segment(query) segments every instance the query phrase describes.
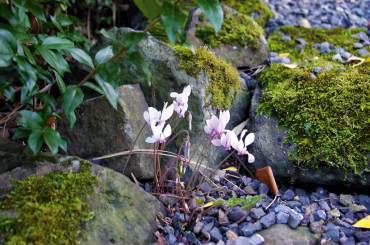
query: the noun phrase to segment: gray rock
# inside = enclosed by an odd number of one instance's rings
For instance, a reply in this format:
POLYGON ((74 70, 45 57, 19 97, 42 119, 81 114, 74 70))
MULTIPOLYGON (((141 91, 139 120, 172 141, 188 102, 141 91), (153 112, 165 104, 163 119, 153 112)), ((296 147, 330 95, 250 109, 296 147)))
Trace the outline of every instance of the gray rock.
POLYGON ((278 214, 277 212, 276 219, 276 223, 279 224, 287 224, 289 218, 289 214, 283 212, 279 212, 278 214))
POLYGON ((314 222, 310 222, 310 223, 309 227, 311 232, 315 234, 320 234, 324 232, 324 226, 323 228, 324 221, 320 220, 322 221, 314 222))
POLYGON ((204 182, 197 187, 203 192, 210 192, 212 188, 211 187, 207 182, 204 182))
POLYGON ((367 207, 368 212, 370 212, 370 197, 368 195, 364 195, 362 194, 357 196, 357 200, 359 204, 367 207))
POLYGON ((320 208, 321 208, 326 211, 330 211, 330 208, 328 204, 325 200, 321 200, 319 203, 320 208))
POLYGON ((212 241, 217 242, 221 240, 221 242, 223 237, 220 231, 217 227, 214 227, 210 232, 210 234, 212 241))
POLYGON ((340 211, 336 208, 333 209, 328 212, 329 217, 338 218, 342 215, 341 214, 340 211))
POLYGON ((273 245, 292 244, 309 245, 313 244, 317 244, 317 240, 313 234, 309 230, 307 227, 300 227, 294 230, 290 229, 287 225, 277 224, 265 230, 264 230, 259 233, 264 237, 266 245, 273 245))
POLYGON ((369 38, 365 32, 361 32, 353 35, 351 36, 353 37, 360 40, 364 42, 369 41, 369 38))
POLYGON ((330 44, 327 42, 323 42, 322 44, 321 42, 320 49, 320 53, 323 54, 329 53, 331 51, 330 48, 330 44))
POLYGON ((258 191, 260 195, 267 195, 267 194, 269 191, 269 189, 267 185, 263 183, 262 182, 259 186, 258 191))
POLYGON ((327 216, 324 210, 317 210, 315 214, 316 219, 319 220, 323 220, 325 221, 327 217, 327 216))
POLYGON ((351 53, 344 51, 346 52, 342 52, 341 55, 343 59, 347 60, 353 55, 351 53))
POLYGON ((367 210, 367 208, 365 206, 356 204, 352 204, 349 206, 349 210, 353 212, 353 213, 366 212, 367 210))
POLYGON ((248 236, 248 237, 252 235, 261 230, 262 230, 262 226, 260 222, 261 221, 258 221, 254 223, 242 223, 239 227, 240 233, 244 236, 248 236))
POLYGON ((261 235, 257 234, 256 234, 252 236, 248 238, 249 237, 238 236, 235 240, 231 242, 231 245, 263 245, 264 243, 264 239, 261 235))
POLYGON ((369 242, 370 240, 370 231, 356 231, 354 234, 358 241, 363 242, 369 242))
POLYGON ((283 41, 291 41, 291 37, 288 35, 283 35, 282 38, 283 41))
POLYGON ((250 216, 255 219, 259 219, 266 214, 263 210, 262 208, 252 208, 250 212, 250 216))
POLYGON ((23 146, 5 138, 1 137, 0 138, 0 174, 13 169, 19 166, 26 165, 33 162, 32 161, 33 156, 27 154, 27 149, 23 146))
POLYGON ((290 213, 289 219, 288 220, 288 224, 291 228, 296 229, 299 225, 303 219, 304 218, 303 215, 293 210, 290 213))
POLYGON ((332 241, 337 242, 339 242, 340 236, 339 229, 340 228, 331 224, 328 224, 325 228, 325 232, 323 234, 323 239, 332 241))
POLYGON ((286 190, 282 196, 281 195, 282 200, 289 201, 293 200, 294 196, 294 191, 290 189, 286 190))
POLYGON ((360 49, 363 48, 364 45, 360 43, 356 43, 352 46, 356 49, 360 49))
POLYGON ((344 237, 343 236, 340 240, 340 244, 343 245, 355 245, 356 243, 354 237, 348 237, 350 238, 344 237))
POLYGON ((323 68, 319 67, 314 67, 313 69, 313 73, 317 75, 318 74, 320 74, 323 70, 323 68))
POLYGON ((239 207, 236 207, 232 208, 230 212, 228 214, 228 219, 232 222, 242 221, 246 218, 247 214, 247 212, 243 210, 239 207))
POLYGON ((342 194, 341 194, 339 198, 339 200, 340 204, 346 207, 347 207, 354 203, 353 197, 352 195, 342 194))
POLYGON ((311 28, 311 25, 309 20, 305 18, 302 18, 298 20, 298 25, 305 28, 311 28))
MULTIPOLYGON (((116 89, 119 97, 117 110, 111 107, 105 97, 99 97, 85 101, 77 110, 76 113, 78 119, 72 131, 70 130, 66 121, 63 121, 59 128, 61 135, 67 140, 69 153, 75 155, 86 158, 91 158, 128 150, 134 148, 149 148, 149 145, 144 142, 149 133, 146 127, 133 146, 135 139, 143 125, 142 115, 148 106, 139 85, 124 85, 116 89)), ((125 174, 129 175, 133 173, 137 179, 150 179, 154 177, 153 166, 153 161, 149 156, 135 154, 131 156, 129 163, 125 170, 125 174)), ((102 160, 97 163, 121 172, 124 170, 127 157, 114 157, 107 160, 102 160)))
POLYGON ((333 61, 343 63, 345 62, 340 54, 336 53, 338 54, 335 54, 332 58, 333 61))
POLYGON ((274 212, 271 212, 261 218, 260 221, 263 227, 266 228, 267 228, 275 224, 276 223, 276 219, 275 214, 274 212))
POLYGON ((365 57, 369 56, 369 53, 367 49, 361 48, 363 49, 360 49, 357 51, 358 53, 361 57, 365 57))

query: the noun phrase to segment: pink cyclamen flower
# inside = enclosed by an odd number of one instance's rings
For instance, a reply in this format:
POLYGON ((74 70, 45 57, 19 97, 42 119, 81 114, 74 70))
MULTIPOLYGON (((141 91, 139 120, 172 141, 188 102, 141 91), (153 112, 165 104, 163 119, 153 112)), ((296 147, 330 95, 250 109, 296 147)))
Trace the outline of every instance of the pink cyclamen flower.
POLYGON ((186 110, 187 112, 188 106, 188 99, 191 93, 191 86, 189 85, 184 88, 182 93, 171 92, 170 95, 170 97, 174 98, 174 108, 175 112, 179 115, 180 118, 183 118, 185 115, 186 110))
POLYGON ((225 130, 226 126, 230 119, 230 115, 229 111, 221 111, 218 118, 214 115, 212 115, 211 119, 207 120, 206 121, 206 126, 204 127, 204 131, 213 138, 219 138, 221 135, 225 130))
POLYGON ((174 110, 174 106, 172 103, 171 105, 167 107, 167 103, 168 104, 166 101, 162 110, 163 111, 158 111, 158 110, 152 107, 149 107, 147 111, 144 112, 143 116, 148 125, 151 126, 154 124, 156 126, 162 124, 164 124, 166 120, 168 120, 172 115, 174 110))
POLYGON ((162 143, 166 142, 166 139, 171 135, 172 131, 171 127, 168 123, 165 127, 165 123, 161 123, 157 125, 153 124, 152 123, 151 128, 153 135, 151 136, 146 138, 145 142, 152 144, 153 143, 162 143))
POLYGON ((236 134, 232 131, 230 130, 226 130, 226 131, 222 133, 220 139, 215 138, 215 139, 212 140, 211 143, 216 146, 221 146, 226 150, 230 150, 233 144, 238 141, 236 134))
POLYGON ((249 133, 245 138, 244 137, 246 133, 247 133, 247 130, 243 130, 241 134, 240 139, 232 142, 232 147, 237 151, 239 155, 248 155, 248 161, 249 163, 253 163, 255 161, 255 157, 250 153, 248 152, 247 147, 248 146, 254 142, 255 138, 255 137, 254 133, 249 133), (244 140, 242 139, 244 138, 244 140))

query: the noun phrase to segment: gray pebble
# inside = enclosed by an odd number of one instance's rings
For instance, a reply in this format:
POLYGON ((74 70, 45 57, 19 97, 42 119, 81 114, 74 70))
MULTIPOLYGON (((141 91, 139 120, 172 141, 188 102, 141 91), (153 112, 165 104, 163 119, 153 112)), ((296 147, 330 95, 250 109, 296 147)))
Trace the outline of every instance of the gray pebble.
POLYGON ((279 212, 278 214, 277 212, 276 219, 277 224, 285 224, 287 223, 289 218, 289 214, 283 212, 279 212))
POLYGON ((274 212, 270 212, 270 213, 262 217, 260 220, 261 223, 264 228, 267 228, 273 225, 274 223, 275 225, 276 219, 275 214, 274 212))
POLYGON ((368 50, 363 48, 358 50, 358 54, 362 57, 364 57, 369 56, 369 52, 367 51, 368 50))

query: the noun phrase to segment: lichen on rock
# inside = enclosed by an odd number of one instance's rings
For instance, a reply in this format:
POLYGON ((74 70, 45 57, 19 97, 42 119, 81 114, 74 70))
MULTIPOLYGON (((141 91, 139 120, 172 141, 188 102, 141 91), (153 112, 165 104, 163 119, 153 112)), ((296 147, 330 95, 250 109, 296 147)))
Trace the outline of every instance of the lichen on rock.
POLYGON ((217 57, 211 52, 204 48, 197 48, 194 52, 186 47, 176 46, 174 48, 176 55, 179 59, 180 63, 180 68, 187 72, 190 75, 197 78, 201 72, 204 72, 209 81, 205 94, 211 97, 211 106, 216 109, 227 109, 230 107, 237 92, 240 88, 240 78, 237 70, 221 58, 217 57))

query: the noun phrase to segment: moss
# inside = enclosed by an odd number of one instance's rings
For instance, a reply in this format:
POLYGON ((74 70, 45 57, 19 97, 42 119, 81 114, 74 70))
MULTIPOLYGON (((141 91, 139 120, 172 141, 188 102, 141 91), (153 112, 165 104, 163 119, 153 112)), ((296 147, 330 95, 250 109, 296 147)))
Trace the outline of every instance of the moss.
POLYGON ((264 26, 273 16, 272 12, 270 10, 266 4, 261 0, 222 0, 223 3, 239 12, 248 16, 252 16, 256 14, 257 16, 255 19, 258 24, 262 26, 264 26))
POLYGON ((291 158, 299 165, 303 164, 316 167, 320 165, 328 166, 342 169, 346 172, 351 171, 358 174, 364 171, 370 171, 367 155, 370 151, 370 123, 368 119, 370 112, 369 102, 370 98, 370 65, 342 70, 336 68, 321 74, 315 79, 311 78, 309 69, 305 68, 299 69, 288 69, 280 65, 274 65, 262 73, 261 80, 266 87, 264 91, 259 110, 277 118, 280 124, 288 129, 288 140, 297 145, 297 150, 291 154, 291 158))
POLYGON ((224 22, 221 29, 219 33, 216 33, 211 25, 200 22, 196 29, 195 35, 211 48, 215 48, 222 44, 237 46, 247 46, 254 49, 258 48, 260 38, 263 34, 262 28, 251 18, 242 14, 227 14, 225 17, 224 22))
POLYGON ((197 48, 194 53, 188 48, 180 46, 175 46, 176 55, 180 61, 180 68, 187 72, 190 75, 197 78, 201 72, 204 72, 209 80, 209 83, 206 89, 206 95, 211 97, 211 106, 216 109, 226 109, 230 107, 237 92, 240 87, 240 79, 237 70, 224 60, 215 56, 215 55, 205 48, 197 48))
POLYGON ((97 184, 97 178, 91 174, 90 166, 84 163, 81 167, 81 171, 77 173, 67 172, 57 172, 42 176, 32 176, 22 181, 17 182, 12 190, 1 203, 0 208, 0 214, 10 210, 16 214, 15 217, 0 217, 0 229, 1 233, 0 238, 8 244, 76 244, 80 231, 80 227, 82 223, 92 218, 91 214, 88 210, 88 204, 85 199, 88 194, 92 192, 97 184))

